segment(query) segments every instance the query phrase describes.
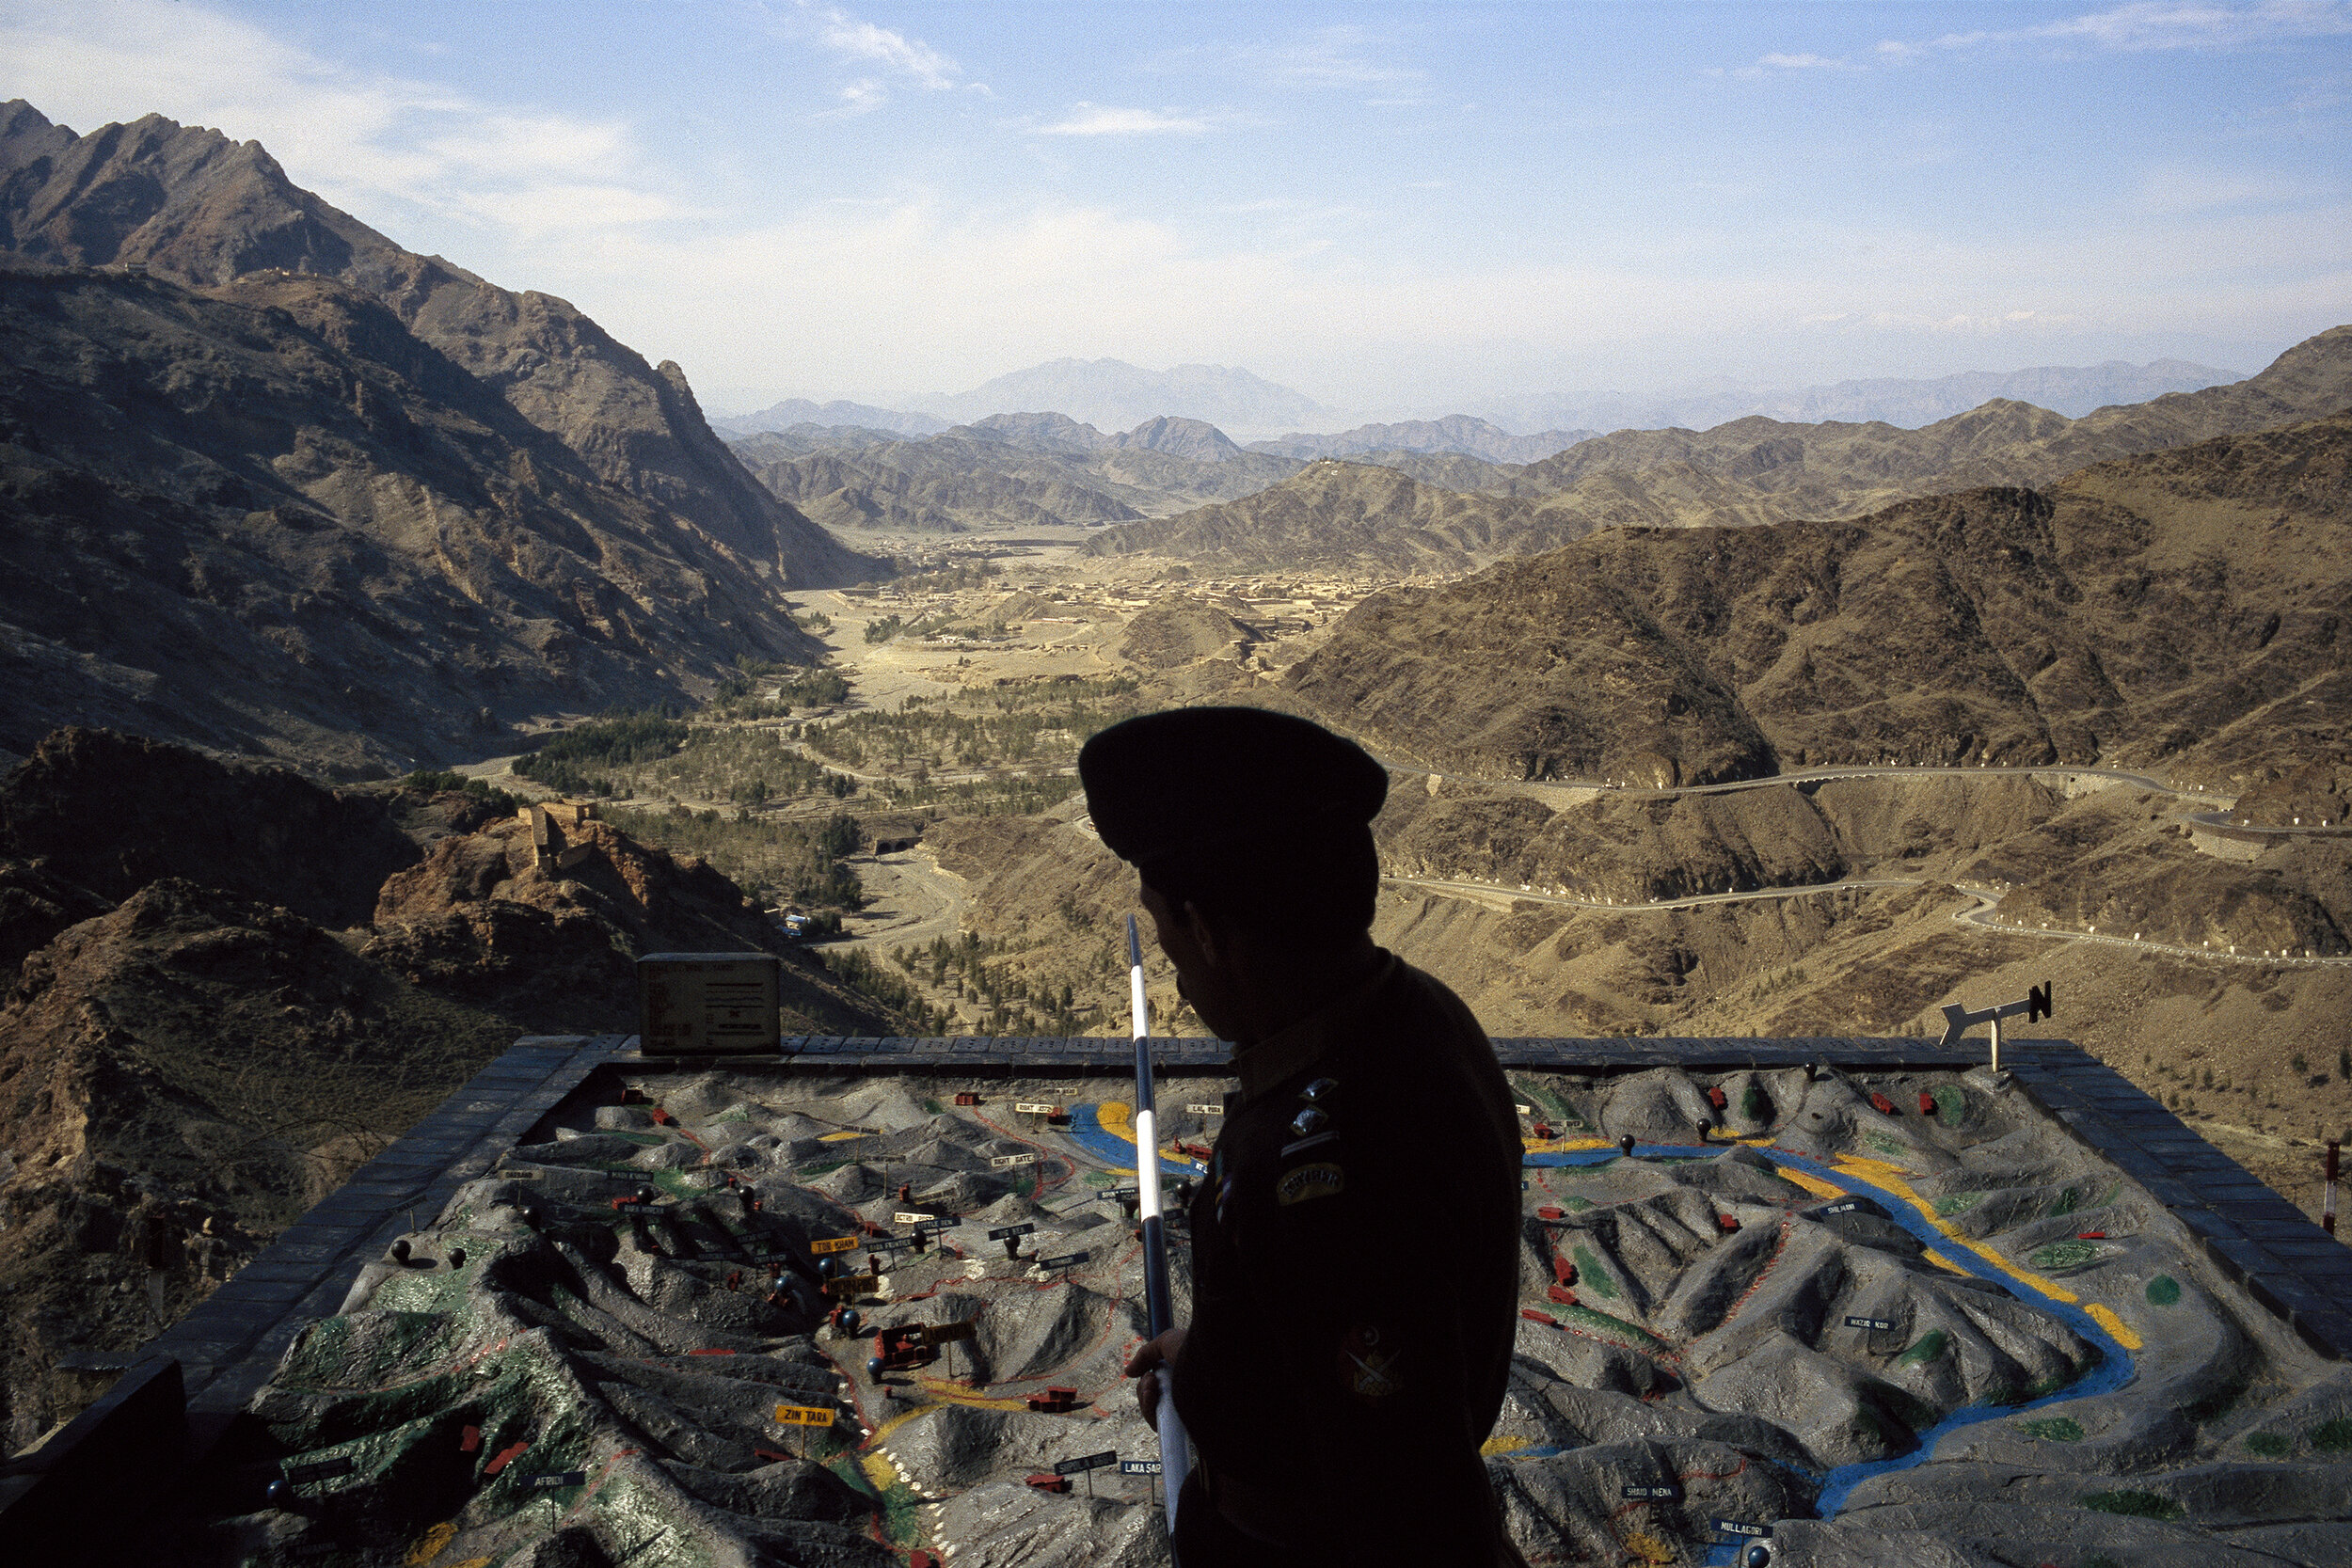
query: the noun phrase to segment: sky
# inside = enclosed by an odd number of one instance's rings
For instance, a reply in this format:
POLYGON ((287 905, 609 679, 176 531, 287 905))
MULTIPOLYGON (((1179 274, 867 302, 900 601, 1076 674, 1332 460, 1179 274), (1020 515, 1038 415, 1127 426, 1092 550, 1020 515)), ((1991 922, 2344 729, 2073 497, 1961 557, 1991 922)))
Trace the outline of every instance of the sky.
POLYGON ((1059 356, 1241 366, 1342 409, 1424 412, 1502 397, 1817 382, 2175 356, 2246 372, 2352 313, 2352 5, 2334 0, 2137 0, 2124 4, 839 4, 812 0, 0 0, 0 90, 80 131, 152 113, 262 142, 295 179, 412 250, 439 254, 504 286, 564 295, 651 358, 679 360, 712 411, 744 411, 788 395, 899 404, 1059 356))

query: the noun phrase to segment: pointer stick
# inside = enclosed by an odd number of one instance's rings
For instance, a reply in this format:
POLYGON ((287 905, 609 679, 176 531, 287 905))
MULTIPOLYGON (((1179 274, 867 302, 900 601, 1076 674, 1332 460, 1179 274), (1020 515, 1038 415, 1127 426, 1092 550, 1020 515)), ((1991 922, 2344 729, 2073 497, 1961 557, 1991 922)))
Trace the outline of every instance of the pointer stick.
MULTIPOLYGON (((1150 1020, 1143 962, 1136 920, 1131 913, 1127 919, 1131 992, 1131 1017, 1136 1048, 1136 1105, 1135 1121, 1138 1196, 1148 1327, 1154 1339, 1171 1326, 1172 1310, 1163 1228, 1152 1066, 1149 1042, 1150 1020)), ((1162 1482, 1168 1528, 1173 1539, 1179 1497, 1188 1469, 1187 1442, 1173 1402, 1171 1368, 1159 1368, 1160 1398, 1155 1420, 1162 1457, 1162 1482)))

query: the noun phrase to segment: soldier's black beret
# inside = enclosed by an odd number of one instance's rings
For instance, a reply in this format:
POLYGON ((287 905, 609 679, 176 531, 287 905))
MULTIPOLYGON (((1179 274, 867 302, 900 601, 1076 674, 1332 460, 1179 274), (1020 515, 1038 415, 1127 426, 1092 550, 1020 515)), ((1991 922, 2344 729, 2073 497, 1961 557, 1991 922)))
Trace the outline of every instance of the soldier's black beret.
POLYGON ((1131 719, 1097 734, 1083 747, 1077 764, 1094 825, 1107 847, 1137 866, 1176 856, 1282 845, 1302 838, 1364 831, 1386 799, 1385 769, 1359 746, 1301 718, 1246 706, 1206 706, 1172 710, 1131 719))

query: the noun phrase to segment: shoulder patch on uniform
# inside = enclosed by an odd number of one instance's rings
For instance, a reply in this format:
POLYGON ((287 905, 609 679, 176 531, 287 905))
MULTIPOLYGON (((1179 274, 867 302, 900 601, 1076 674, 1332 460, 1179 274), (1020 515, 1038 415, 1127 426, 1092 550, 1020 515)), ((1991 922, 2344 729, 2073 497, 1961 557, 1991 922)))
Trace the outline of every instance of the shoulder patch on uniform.
POLYGON ((1285 1173, 1277 1180, 1276 1193, 1279 1204, 1285 1206, 1341 1193, 1344 1185, 1343 1170, 1340 1165, 1330 1163, 1318 1163, 1299 1167, 1285 1173))

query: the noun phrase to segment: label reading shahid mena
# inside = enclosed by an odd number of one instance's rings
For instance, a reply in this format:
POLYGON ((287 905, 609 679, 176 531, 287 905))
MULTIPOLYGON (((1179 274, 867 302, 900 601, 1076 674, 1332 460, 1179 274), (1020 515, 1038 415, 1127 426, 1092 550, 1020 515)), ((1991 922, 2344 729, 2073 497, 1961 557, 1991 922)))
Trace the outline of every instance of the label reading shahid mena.
POLYGON ((1892 1330, 1897 1326, 1893 1321, 1881 1318, 1848 1315, 1844 1320, 1845 1325, 1851 1328, 1879 1331, 1892 1330))
POLYGON ((1033 1151, 1020 1154, 992 1157, 990 1164, 993 1168, 1008 1168, 1030 1165, 1038 1163, 1041 1157, 1039 1153, 1033 1151))
POLYGON ((812 1254, 821 1255, 845 1252, 855 1250, 860 1243, 857 1236, 841 1236, 822 1239, 812 1242, 809 1248, 812 1254))
POLYGON ((831 1407, 814 1407, 778 1404, 775 1408, 775 1420, 780 1424, 817 1427, 829 1427, 834 1424, 837 1413, 831 1407))
POLYGON ((1680 1486, 1673 1482, 1627 1485, 1622 1488, 1621 1494, 1624 1498, 1672 1501, 1679 1500, 1682 1495, 1680 1486))
POLYGON ((1114 1449, 1078 1458, 1057 1462, 1055 1466, 1055 1474, 1064 1476, 1085 1472, 1106 1466, 1118 1462, 1118 1455, 1114 1449))

